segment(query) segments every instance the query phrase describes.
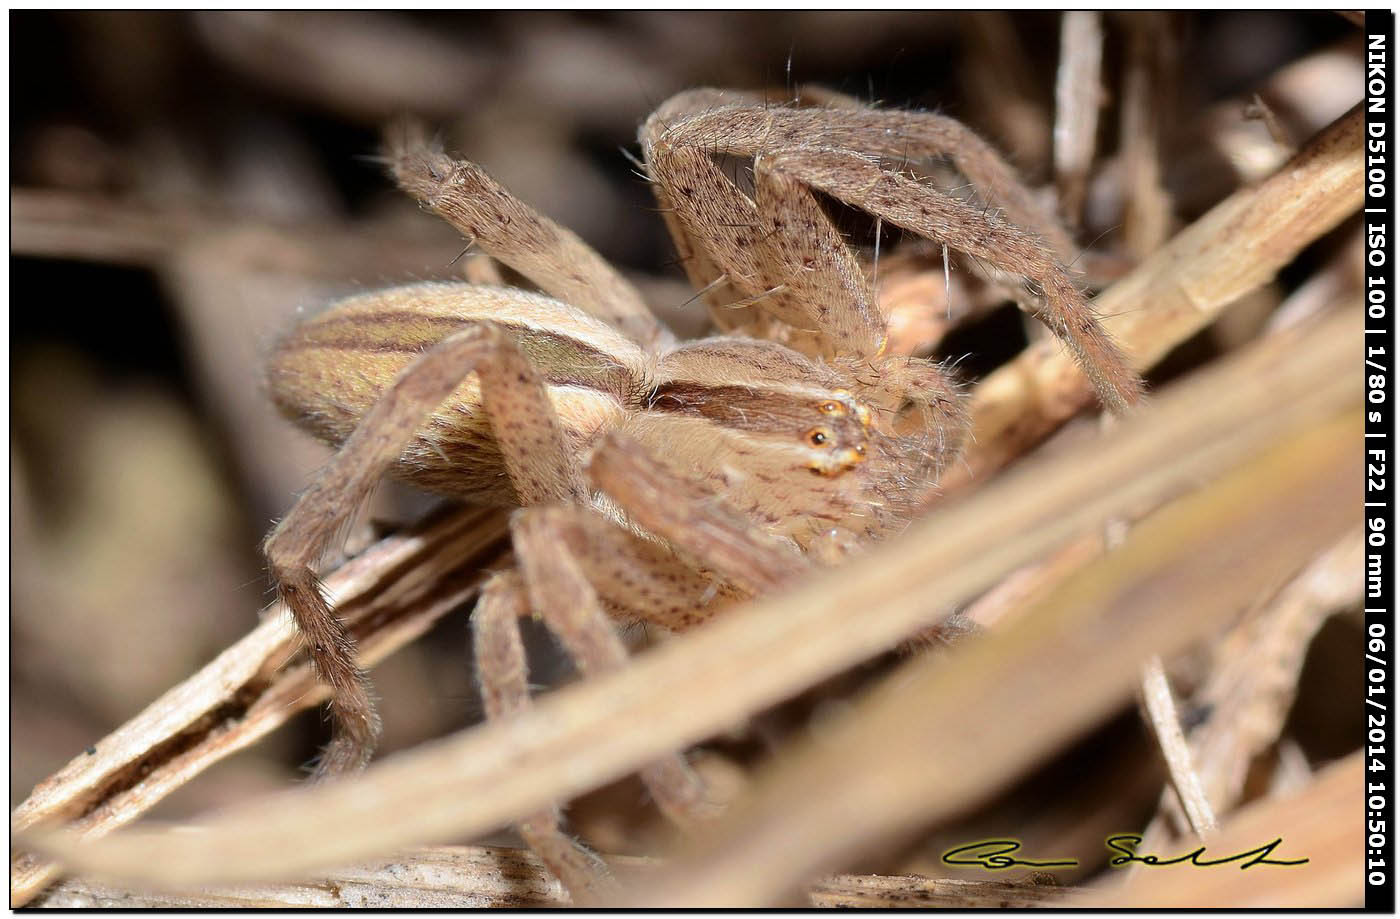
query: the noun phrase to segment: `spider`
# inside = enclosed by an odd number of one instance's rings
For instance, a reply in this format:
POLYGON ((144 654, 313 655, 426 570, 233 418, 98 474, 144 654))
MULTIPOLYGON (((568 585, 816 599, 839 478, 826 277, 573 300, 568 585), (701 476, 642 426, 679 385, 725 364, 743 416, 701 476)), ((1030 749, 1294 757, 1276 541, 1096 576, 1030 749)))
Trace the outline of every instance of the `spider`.
MULTIPOLYGON (((387 153, 388 165, 399 186, 543 292, 456 282, 423 283, 350 297, 291 331, 271 356, 268 376, 274 400, 285 415, 340 450, 264 543, 270 570, 306 641, 317 674, 333 689, 334 736, 317 769, 324 778, 367 763, 379 729, 366 678, 312 567, 382 474, 472 502, 518 506, 509 526, 518 566, 490 578, 472 616, 476 663, 488 718, 508 718, 530 705, 518 619, 533 614, 555 633, 584 676, 623 666, 627 655, 612 621, 642 620, 673 631, 689 628, 742 600, 776 589, 813 565, 830 565, 903 529, 960 450, 968 426, 960 391, 944 368, 928 360, 887 353, 885 325, 866 272, 834 225, 819 194, 975 258, 1002 276, 1021 279, 1022 300, 1069 345, 1106 406, 1119 413, 1137 400, 1140 387, 1059 260, 1072 243, 993 150, 958 122, 933 114, 871 109, 832 94, 808 94, 805 105, 773 106, 747 94, 695 89, 668 100, 640 129, 645 166, 689 276, 707 300, 722 335, 678 344, 628 283, 582 241, 516 199, 473 164, 452 159, 407 129, 387 153), (905 175, 903 162, 945 156, 995 210, 905 175), (725 176, 724 156, 752 164, 752 194, 725 176)), ((556 807, 519 822, 518 832, 579 899, 595 899, 610 881, 601 860, 564 835, 556 807)), ((641 777, 663 812, 684 825, 714 810, 684 759, 677 753, 644 769, 641 777)))

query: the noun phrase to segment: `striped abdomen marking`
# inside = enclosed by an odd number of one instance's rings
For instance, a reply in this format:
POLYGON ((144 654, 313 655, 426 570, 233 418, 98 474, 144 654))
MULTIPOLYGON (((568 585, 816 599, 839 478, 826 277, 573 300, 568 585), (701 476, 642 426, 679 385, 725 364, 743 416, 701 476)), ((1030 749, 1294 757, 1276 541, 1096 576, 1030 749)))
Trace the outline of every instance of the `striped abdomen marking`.
MULTIPOLYGON (((385 389, 416 357, 449 335, 477 321, 489 321, 508 332, 542 375, 570 446, 580 449, 602 425, 614 422, 649 389, 651 358, 629 339, 595 319, 563 303, 523 291, 452 283, 427 283, 350 297, 300 325, 280 342, 270 358, 267 377, 272 398, 284 415, 333 446, 342 443, 385 389)), ((474 375, 468 375, 450 398, 432 412, 392 473, 436 492, 493 501, 510 501, 510 490, 474 375)))

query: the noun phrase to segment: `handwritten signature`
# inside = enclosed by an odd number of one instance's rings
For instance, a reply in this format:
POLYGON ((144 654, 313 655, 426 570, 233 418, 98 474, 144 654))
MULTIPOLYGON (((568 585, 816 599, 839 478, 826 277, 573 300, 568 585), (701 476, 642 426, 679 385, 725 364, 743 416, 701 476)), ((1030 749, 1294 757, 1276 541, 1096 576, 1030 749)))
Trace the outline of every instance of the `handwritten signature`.
POLYGON ((1269 857, 1282 842, 1282 837, 1255 848, 1219 858, 1209 859, 1203 858, 1207 848, 1203 845, 1192 851, 1172 858, 1162 858, 1153 854, 1139 855, 1134 848, 1142 842, 1142 836, 1134 834, 1120 834, 1107 839, 1105 845, 1112 851, 1120 853, 1109 861, 1110 866, 1118 867, 1133 862, 1151 866, 1163 866, 1186 863, 1199 867, 1206 867, 1244 860, 1239 866, 1242 871, 1257 865, 1294 866, 1309 863, 1309 858, 1276 860, 1269 857))
MULTIPOLYGON (((1206 846, 1201 846, 1191 852, 1168 858, 1152 854, 1140 854, 1135 850, 1144 837, 1136 834, 1120 834, 1108 838, 1104 843, 1111 852, 1119 853, 1108 862, 1111 867, 1121 867, 1133 862, 1152 867, 1159 867, 1187 863, 1197 867, 1208 867, 1238 862, 1241 870, 1260 865, 1295 866, 1307 863, 1310 859, 1275 859, 1270 857, 1282 842, 1282 837, 1252 849, 1217 858, 1205 858, 1206 846)), ((1077 859, 1044 860, 1013 857, 1021 848, 1021 842, 1011 839, 988 839, 951 849, 943 853, 942 860, 947 865, 962 867, 980 867, 994 872, 1016 868, 1052 869, 1078 867, 1077 859)))
POLYGON ((1021 842, 1009 839, 990 839, 949 850, 942 855, 942 862, 955 866, 978 866, 995 871, 1018 867, 1029 868, 1061 868, 1078 867, 1078 861, 1074 859, 1054 860, 1047 861, 1012 858, 1009 854, 1020 850, 1021 842))

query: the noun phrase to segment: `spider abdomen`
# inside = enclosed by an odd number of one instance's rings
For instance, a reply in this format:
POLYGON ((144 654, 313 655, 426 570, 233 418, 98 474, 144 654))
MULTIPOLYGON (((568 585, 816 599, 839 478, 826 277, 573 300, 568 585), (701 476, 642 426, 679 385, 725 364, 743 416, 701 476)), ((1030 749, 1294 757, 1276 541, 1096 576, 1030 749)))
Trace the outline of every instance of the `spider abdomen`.
MULTIPOLYGON (((515 289, 455 283, 422 283, 358 295, 338 302, 297 326, 277 344, 268 363, 267 380, 273 401, 282 413, 304 429, 333 446, 341 446, 385 390, 417 358, 445 338, 483 321, 503 330, 542 376, 568 445, 581 453, 602 428, 615 426, 651 387, 652 359, 632 341, 600 321, 558 300, 515 289)), ((488 503, 517 504, 497 441, 485 411, 476 374, 467 374, 452 394, 427 416, 391 470, 393 476, 434 492, 488 503)))

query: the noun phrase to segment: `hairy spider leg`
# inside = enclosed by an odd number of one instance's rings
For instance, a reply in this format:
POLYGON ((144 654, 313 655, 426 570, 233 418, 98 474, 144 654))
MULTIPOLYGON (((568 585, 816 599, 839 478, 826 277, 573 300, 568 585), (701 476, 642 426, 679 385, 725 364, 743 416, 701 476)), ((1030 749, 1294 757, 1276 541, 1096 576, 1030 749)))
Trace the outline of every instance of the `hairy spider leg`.
POLYGON ((313 567, 383 474, 391 467, 430 411, 445 400, 468 373, 478 373, 487 410, 494 417, 510 417, 514 423, 495 428, 522 501, 579 500, 585 491, 577 465, 566 461, 554 411, 533 369, 504 335, 488 323, 479 322, 447 337, 412 363, 396 378, 265 542, 263 550, 279 593, 300 628, 317 674, 332 690, 333 738, 319 762, 314 776, 322 778, 362 768, 371 755, 380 730, 367 679, 355 661, 352 641, 326 599, 313 567))
MULTIPOLYGON (((887 113, 849 110, 763 109, 736 107, 687 117, 667 128, 661 112, 643 130, 644 143, 662 195, 669 195, 681 233, 708 241, 715 265, 752 296, 766 294, 759 307, 780 321, 815 332, 820 355, 872 355, 867 341, 882 322, 866 283, 848 250, 805 186, 1026 279, 1035 291, 1030 301, 1037 314, 1073 351, 1106 407, 1120 414, 1140 398, 1140 384, 1061 264, 1036 235, 1002 217, 895 172, 863 152, 818 146, 794 133, 797 126, 809 127, 811 136, 833 143, 857 140, 843 135, 851 126, 874 128, 887 113), (753 216, 750 227, 716 218, 714 206, 696 201, 674 186, 678 177, 705 176, 706 191, 721 195, 727 207, 753 216), (713 165, 713 152, 754 157, 755 204, 713 165), (704 147, 723 125, 723 147, 704 147)), ((928 116, 893 123, 921 126, 936 140, 942 131, 958 142, 948 119, 928 116)), ((865 148, 880 146, 867 135, 865 148)))
POLYGON ((847 96, 815 107, 767 106, 756 94, 697 88, 671 98, 651 117, 642 129, 644 141, 671 132, 683 137, 708 139, 717 154, 751 157, 762 153, 807 148, 842 150, 904 164, 944 156, 974 187, 984 203, 1005 210, 1009 220, 1041 236, 1061 260, 1069 260, 1077 250, 1072 238, 1051 210, 1032 193, 996 149, 960 121, 938 113, 880 109, 857 104, 847 96))
POLYGON ((816 150, 766 154, 762 172, 782 173, 896 225, 1016 273, 1038 289, 1037 315, 1071 350, 1106 408, 1121 415, 1141 399, 1141 383, 1061 264, 1030 233, 994 214, 985 213, 923 184, 887 170, 857 154, 816 150))
POLYGON ((657 348, 674 343, 674 338, 649 309, 636 289, 578 236, 531 208, 489 177, 477 164, 454 159, 426 142, 420 129, 389 131, 387 156, 391 173, 401 188, 466 236, 483 251, 538 284, 546 293, 592 314, 648 348, 657 348))

